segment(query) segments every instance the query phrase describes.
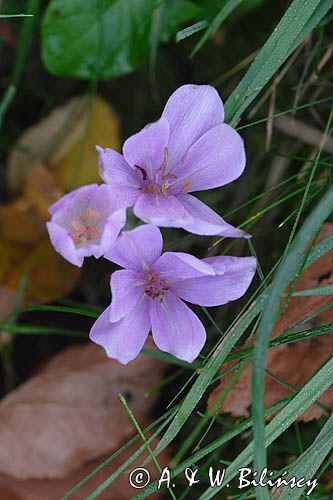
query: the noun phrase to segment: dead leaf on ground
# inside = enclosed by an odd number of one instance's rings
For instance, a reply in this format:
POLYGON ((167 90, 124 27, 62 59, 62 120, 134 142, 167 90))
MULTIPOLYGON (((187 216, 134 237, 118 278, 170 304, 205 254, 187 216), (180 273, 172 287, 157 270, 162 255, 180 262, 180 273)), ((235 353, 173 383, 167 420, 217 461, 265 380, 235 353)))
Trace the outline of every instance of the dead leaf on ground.
POLYGON ((103 349, 93 344, 88 344, 71 348, 54 357, 41 372, 13 391, 0 402, 0 472, 19 480, 36 479, 61 479, 73 473, 75 477, 81 467, 94 460, 119 448, 135 433, 135 429, 118 397, 119 393, 124 394, 133 412, 140 424, 145 426, 156 397, 145 397, 145 393, 161 379, 165 364, 142 355, 126 366, 107 358, 103 349))
POLYGON ((8 292, 6 304, 16 290, 24 274, 29 275, 25 292, 25 303, 42 303, 56 300, 70 292, 75 285, 81 273, 80 269, 70 264, 57 253, 50 243, 46 229, 47 209, 49 205, 59 198, 60 191, 53 173, 49 171, 42 164, 35 164, 29 171, 23 193, 15 200, 5 205, 0 205, 0 234, 1 238, 0 249, 0 283, 8 292))
POLYGON ((119 122, 114 112, 105 100, 100 97, 80 96, 71 99, 61 106, 52 111, 48 116, 22 134, 9 157, 8 162, 8 180, 11 193, 19 193, 25 185, 26 178, 31 168, 37 163, 42 163, 48 166, 55 174, 61 188, 66 191, 82 185, 101 181, 98 174, 96 144, 104 145, 115 149, 119 148, 119 122))
MULTIPOLYGON (((59 500, 91 472, 111 455, 107 454, 99 459, 88 462, 68 476, 64 478, 56 480, 39 479, 16 480, 4 474, 0 474, 0 500, 59 500)), ((86 498, 97 488, 130 457, 142 445, 142 441, 134 444, 118 457, 105 467, 86 483, 76 492, 68 498, 72 500, 82 500, 86 498)), ((128 500, 134 497, 137 492, 129 483, 129 472, 137 467, 142 467, 149 453, 144 452, 102 493, 98 497, 99 500, 128 500)), ((167 450, 164 450, 158 457, 159 464, 163 468, 168 465, 170 458, 167 450)), ((154 464, 151 461, 145 468, 149 470, 151 481, 158 479, 159 475, 154 464)), ((153 450, 159 441, 155 440, 151 443, 153 450)), ((149 498, 157 498, 158 494, 149 496, 149 498)))
MULTIPOLYGON (((298 387, 305 383, 322 364, 333 354, 333 334, 327 334, 315 338, 273 348, 268 351, 267 356, 266 368, 275 375, 292 385, 298 387)), ((272 338, 277 337, 316 310, 332 302, 332 296, 318 295, 312 296, 292 297, 287 307, 277 322, 272 333, 272 338)), ((220 413, 230 413, 234 416, 249 416, 251 373, 251 368, 249 364, 233 386, 222 405, 220 413)), ((296 289, 303 290, 317 288, 333 284, 333 251, 330 251, 310 266, 303 272, 296 289)), ((291 395, 293 391, 266 375, 265 380, 265 405, 270 406, 291 395)), ((211 394, 208 401, 208 408, 213 409, 226 388, 233 374, 229 373, 221 379, 220 383, 211 394)), ((333 322, 333 310, 331 306, 301 328, 306 329, 322 324, 329 324, 333 322)), ((325 411, 313 404, 298 419, 306 422, 320 417, 325 411)), ((319 398, 319 402, 333 409, 333 387, 331 387, 319 398)), ((317 243, 333 233, 333 223, 325 223, 318 238, 317 243)), ((225 371, 235 363, 221 365, 221 372, 225 371)))

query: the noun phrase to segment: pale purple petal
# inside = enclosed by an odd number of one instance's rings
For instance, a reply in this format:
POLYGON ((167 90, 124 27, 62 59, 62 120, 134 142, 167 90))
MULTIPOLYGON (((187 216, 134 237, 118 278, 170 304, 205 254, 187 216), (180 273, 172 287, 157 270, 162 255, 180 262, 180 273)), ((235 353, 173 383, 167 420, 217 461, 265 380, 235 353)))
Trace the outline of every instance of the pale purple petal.
POLYGON ((96 184, 92 184, 90 185, 86 185, 73 190, 63 196, 49 207, 48 210, 51 215, 54 215, 54 213, 64 206, 73 198, 79 193, 79 192, 84 193, 87 195, 95 189, 96 189, 98 185, 96 184))
POLYGON ((163 243, 161 232, 157 227, 150 225, 143 225, 130 231, 122 233, 115 244, 110 251, 105 254, 106 258, 122 267, 136 271, 149 268, 158 258, 161 255, 163 243))
POLYGON ((209 130, 224 121, 224 110, 222 101, 218 93, 212 86, 206 85, 196 85, 190 84, 179 87, 169 98, 164 109, 162 116, 168 120, 170 127, 169 150, 169 165, 175 166, 187 152, 190 146, 209 130))
POLYGON ((235 238, 240 237, 248 238, 251 236, 239 229, 235 228, 226 222, 215 212, 202 202, 193 196, 188 194, 177 195, 177 199, 192 217, 191 223, 182 225, 184 229, 192 233, 202 235, 216 235, 235 238))
POLYGON ((119 209, 112 213, 105 221, 101 239, 99 247, 100 255, 92 254, 97 258, 103 256, 109 251, 116 241, 122 229, 126 223, 126 209, 119 209))
POLYGON ((158 348, 171 354, 180 359, 190 362, 197 358, 206 341, 206 334, 204 326, 194 312, 175 295, 171 292, 167 292, 164 297, 162 302, 155 300, 149 300, 149 308, 153 338, 158 348))
POLYGON ((243 141, 240 135, 232 128, 225 124, 220 124, 210 130, 200 137, 190 148, 185 158, 181 161, 173 172, 177 174, 178 178, 173 182, 172 187, 178 186, 181 187, 185 180, 189 179, 189 192, 209 189, 228 184, 240 176, 244 170, 246 161, 243 141))
POLYGON ((168 279, 168 284, 174 280, 179 280, 210 275, 216 275, 213 267, 203 260, 200 260, 193 256, 193 255, 181 252, 164 252, 154 265, 154 269, 161 276, 168 279))
POLYGON ((143 193, 139 197, 134 206, 134 214, 139 218, 146 222, 162 227, 183 227, 183 225, 191 222, 191 217, 181 203, 177 199, 175 196, 171 195, 166 196, 143 193))
POLYGON ((237 257, 222 256, 204 259, 204 261, 213 267, 217 272, 217 276, 209 276, 197 278, 191 278, 187 280, 180 280, 172 285, 172 291, 184 300, 198 305, 210 307, 226 304, 243 296, 250 285, 256 270, 256 259, 252 257, 237 257))
POLYGON ((139 173, 137 172, 127 163, 122 155, 114 150, 109 148, 103 148, 97 145, 96 148, 99 153, 99 173, 104 182, 111 186, 116 194, 123 200, 123 206, 132 206, 135 202, 139 194, 139 189, 141 185, 141 179, 139 173))
POLYGON ((126 140, 123 147, 123 154, 126 161, 133 167, 137 166, 145 170, 149 177, 152 179, 157 171, 162 165, 164 160, 165 148, 167 147, 169 138, 169 123, 164 117, 155 122, 150 124, 149 124, 140 131, 126 140))
POLYGON ((106 309, 94 324, 90 332, 89 336, 91 340, 105 349, 108 357, 116 359, 124 365, 138 356, 143 346, 150 330, 150 324, 148 302, 146 298, 138 303, 136 307, 131 312, 118 322, 112 323, 109 321, 110 313, 110 306, 106 309))
POLYGON ((94 185, 86 186, 77 189, 60 200, 57 206, 52 206, 53 216, 47 226, 52 244, 59 253, 70 262, 81 267, 85 257, 93 256, 97 258, 101 257, 105 251, 110 249, 117 238, 126 221, 126 210, 122 208, 123 204, 119 197, 114 194, 111 186, 105 185, 94 185))
POLYGON ((58 224, 51 221, 46 223, 50 239, 53 246, 57 252, 61 255, 68 261, 74 265, 75 265, 81 268, 84 260, 84 255, 78 253, 76 249, 72 239, 68 231, 64 228, 58 224))
POLYGON ((137 272, 125 269, 123 270, 115 271, 111 276, 111 286, 112 298, 110 314, 110 320, 112 323, 118 321, 132 311, 144 295, 144 288, 143 283, 139 279, 137 272))

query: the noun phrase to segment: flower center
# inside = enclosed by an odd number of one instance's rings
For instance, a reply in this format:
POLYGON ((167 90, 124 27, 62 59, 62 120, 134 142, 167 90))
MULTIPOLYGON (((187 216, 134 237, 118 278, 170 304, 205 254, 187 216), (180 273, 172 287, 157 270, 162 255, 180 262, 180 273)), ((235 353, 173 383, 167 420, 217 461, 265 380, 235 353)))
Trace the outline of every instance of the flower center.
POLYGON ((163 300, 163 298, 165 294, 169 289, 169 288, 166 283, 165 280, 161 279, 158 274, 148 273, 148 277, 145 288, 145 294, 154 299, 158 299, 161 303, 163 300))
POLYGON ((174 185, 173 181, 177 180, 177 176, 173 173, 165 173, 166 168, 168 159, 168 148, 164 148, 164 155, 162 164, 156 172, 155 176, 152 180, 149 176, 145 168, 135 165, 135 169, 142 178, 142 188, 144 192, 156 195, 161 195, 165 196, 171 194, 176 194, 180 192, 187 193, 189 192, 191 181, 190 179, 186 178, 182 184, 178 183, 176 190, 172 189, 174 185), (178 188, 179 184, 181 189, 178 188))
POLYGON ((73 241, 76 247, 88 242, 96 241, 100 236, 100 232, 97 225, 101 218, 101 213, 92 209, 91 207, 88 207, 85 213, 79 216, 79 218, 71 221, 71 232, 73 241))

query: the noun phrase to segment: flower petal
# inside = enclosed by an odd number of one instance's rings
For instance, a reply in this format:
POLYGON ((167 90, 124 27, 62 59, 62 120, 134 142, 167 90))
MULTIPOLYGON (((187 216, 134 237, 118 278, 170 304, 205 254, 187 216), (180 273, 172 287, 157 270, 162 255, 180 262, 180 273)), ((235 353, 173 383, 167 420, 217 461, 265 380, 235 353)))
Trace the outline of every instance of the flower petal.
POLYGON ((173 292, 183 299, 194 304, 210 307, 225 304, 230 301, 235 300, 243 296, 247 290, 254 276, 256 268, 256 259, 252 257, 234 257, 222 256, 205 259, 203 260, 212 266, 217 272, 217 276, 210 276, 195 278, 191 278, 187 280, 180 280, 172 285, 173 292))
POLYGON ((143 269, 148 269, 158 258, 161 254, 163 245, 163 239, 160 231, 156 226, 150 225, 142 225, 130 231, 122 233, 115 244, 110 251, 105 253, 106 258, 122 267, 136 271, 140 271, 143 269))
POLYGON ((203 260, 200 260, 193 256, 193 255, 181 252, 164 252, 154 265, 154 270, 160 274, 163 278, 179 280, 210 275, 215 275, 214 269, 207 263, 203 260))
POLYGON ((218 93, 212 86, 206 85, 195 85, 191 84, 182 86, 173 93, 168 100, 164 109, 162 116, 168 120, 170 127, 169 150, 169 157, 168 164, 175 166, 187 152, 190 146, 209 130, 224 121, 224 110, 222 101, 218 93))
POLYGON ((190 148, 186 156, 178 165, 174 172, 178 175, 178 179, 172 184, 172 187, 177 186, 181 187, 188 178, 190 192, 215 188, 230 183, 241 175, 245 167, 246 162, 244 145, 241 136, 232 128, 225 124, 221 124, 211 129, 199 138, 190 148))
POLYGON ((81 267, 84 257, 93 256, 97 258, 101 257, 105 251, 110 249, 117 238, 126 221, 126 210, 122 207, 123 203, 110 186, 104 184, 99 186, 95 184, 77 189, 60 199, 51 209, 53 213, 51 221, 47 226, 52 244, 59 253, 70 262, 81 267), (82 232, 81 240, 77 246, 73 240, 77 230, 82 232), (85 238, 85 234, 90 232, 92 236, 85 238))
POLYGON ((182 226, 184 229, 192 233, 202 235, 217 235, 234 238, 239 237, 249 238, 251 236, 239 229, 235 228, 223 220, 219 215, 198 199, 191 195, 186 194, 177 195, 177 199, 192 217, 191 223, 187 223, 182 226))
POLYGON ((138 304, 129 314, 119 321, 115 323, 109 322, 110 310, 110 306, 106 309, 94 324, 90 332, 89 336, 91 340, 105 349, 108 357, 118 359, 122 364, 126 364, 137 356, 141 350, 149 333, 150 325, 148 303, 147 298, 138 304))
POLYGON ((99 153, 99 173, 104 182, 112 187, 115 192, 123 199, 123 206, 132 206, 139 195, 139 189, 141 185, 141 180, 138 173, 125 161, 124 157, 113 149, 95 146, 99 153))
POLYGON ((135 308, 137 304, 144 295, 144 288, 143 284, 139 282, 138 274, 134 271, 128 270, 120 270, 114 272, 111 276, 111 284, 112 300, 110 308, 110 315, 109 319, 113 323, 118 321, 129 313, 135 308))
POLYGON ((149 300, 149 309, 152 327, 152 332, 154 341, 159 348, 175 356, 180 359, 190 362, 196 359, 204 345, 206 338, 206 334, 204 326, 194 312, 175 295, 171 292, 167 292, 164 297, 162 303, 157 300, 149 300))
POLYGON ((123 148, 123 154, 125 159, 132 167, 137 166, 146 170, 147 173, 152 181, 155 176, 155 172, 160 168, 164 161, 165 149, 167 147, 169 138, 169 124, 166 118, 162 118, 157 121, 146 126, 139 132, 128 138, 125 142, 123 148))
POLYGON ((99 185, 95 184, 90 184, 92 185, 88 185, 82 186, 71 191, 63 196, 49 207, 48 210, 51 215, 54 215, 57 211, 63 207, 73 198, 80 193, 85 193, 85 195, 89 195, 89 193, 94 191, 97 187, 99 185))
POLYGON ((136 202, 134 208, 134 214, 139 218, 146 222, 162 227, 182 227, 186 223, 190 223, 191 217, 181 203, 177 199, 174 195, 157 195, 142 193, 136 202))
POLYGON ((69 232, 58 224, 54 222, 50 221, 46 223, 50 239, 52 244, 57 252, 61 255, 67 260, 74 265, 75 265, 81 268, 84 260, 84 255, 78 253, 76 249, 71 236, 69 232))

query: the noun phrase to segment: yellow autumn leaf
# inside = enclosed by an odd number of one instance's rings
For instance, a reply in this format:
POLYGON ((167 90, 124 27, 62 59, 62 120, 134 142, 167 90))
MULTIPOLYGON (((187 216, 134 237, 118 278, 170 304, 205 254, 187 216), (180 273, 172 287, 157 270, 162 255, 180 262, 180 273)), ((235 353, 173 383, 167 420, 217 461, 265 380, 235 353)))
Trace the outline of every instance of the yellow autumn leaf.
POLYGON ((114 112, 105 100, 99 97, 84 96, 70 99, 67 103, 51 112, 48 116, 22 134, 9 157, 8 164, 8 183, 12 194, 21 191, 29 171, 36 162, 40 162, 50 167, 55 174, 61 188, 65 192, 82 185, 101 181, 98 172, 96 144, 107 145, 115 149, 119 149, 119 122, 114 112))

